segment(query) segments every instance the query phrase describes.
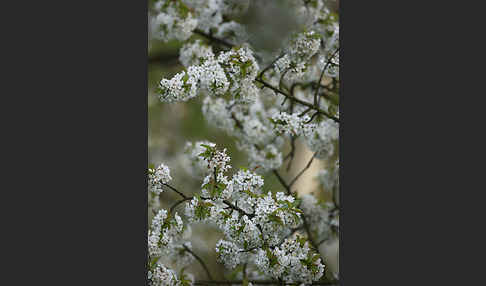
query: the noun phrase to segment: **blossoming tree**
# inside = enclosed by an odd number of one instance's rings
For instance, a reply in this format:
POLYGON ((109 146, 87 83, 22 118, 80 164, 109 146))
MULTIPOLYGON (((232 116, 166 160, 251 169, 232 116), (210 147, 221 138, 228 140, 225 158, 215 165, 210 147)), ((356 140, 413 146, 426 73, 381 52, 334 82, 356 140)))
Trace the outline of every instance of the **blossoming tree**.
POLYGON ((163 163, 148 170, 148 186, 149 206, 154 215, 149 218, 148 245, 148 280, 150 285, 281 285, 290 284, 335 285, 339 283, 338 273, 330 273, 319 247, 326 240, 339 237, 339 81, 339 36, 338 15, 330 10, 323 0, 286 0, 297 22, 296 29, 285 38, 280 48, 272 51, 258 50, 252 47, 252 36, 245 25, 236 21, 253 5, 262 5, 266 1, 232 0, 164 0, 154 3, 157 14, 150 23, 155 37, 163 41, 176 40, 184 42, 179 54, 184 70, 170 78, 161 79, 157 89, 159 100, 167 103, 184 101, 203 96, 202 110, 207 122, 229 134, 236 142, 239 149, 246 155, 248 167, 237 170, 232 168, 227 150, 209 141, 187 142, 184 155, 193 175, 200 178, 201 186, 193 196, 180 189, 171 176, 169 167, 163 163), (235 279, 223 281, 214 280, 204 260, 194 251, 188 238, 192 224, 215 225, 224 235, 214 248, 220 263, 228 270, 237 269, 235 279), (315 157, 328 163, 318 176, 329 199, 322 201, 310 193, 300 194, 294 189, 295 183, 310 166, 315 157), (284 165, 289 168, 294 161, 296 139, 304 142, 313 153, 312 158, 296 176, 287 182, 278 171, 284 165), (181 198, 168 209, 160 207, 160 200, 166 192, 174 192, 181 198), (280 190, 264 190, 264 176, 276 176, 281 185, 280 190), (185 271, 186 266, 197 263, 205 270, 205 277, 197 277, 185 271), (290 146, 290 151, 283 155, 284 145, 290 146))

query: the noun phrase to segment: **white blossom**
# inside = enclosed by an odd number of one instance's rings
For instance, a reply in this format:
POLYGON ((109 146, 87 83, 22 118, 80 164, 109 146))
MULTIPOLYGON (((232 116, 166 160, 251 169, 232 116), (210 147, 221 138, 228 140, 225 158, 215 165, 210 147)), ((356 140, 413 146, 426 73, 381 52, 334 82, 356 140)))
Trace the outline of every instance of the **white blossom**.
POLYGON ((162 185, 166 184, 172 180, 172 178, 170 175, 170 170, 166 165, 162 163, 157 168, 148 170, 148 187, 150 191, 157 195, 159 195, 162 191, 163 193, 162 185))
POLYGON ((191 43, 187 43, 182 46, 179 52, 179 61, 187 68, 193 65, 199 65, 204 58, 215 54, 213 54, 211 46, 203 44, 199 39, 191 43))
POLYGON ((159 99, 165 102, 186 101, 196 96, 197 92, 198 78, 201 72, 195 68, 191 67, 187 72, 183 71, 177 74, 170 80, 162 79, 159 84, 159 99))
POLYGON ((167 268, 163 265, 161 264, 157 264, 155 268, 153 270, 149 270, 148 275, 150 286, 177 286, 179 285, 179 281, 178 279, 175 271, 171 269, 167 268))
POLYGON ((197 27, 198 21, 191 13, 186 5, 181 0, 167 1, 162 0, 157 2, 154 6, 159 13, 153 20, 152 24, 155 37, 163 41, 168 41, 174 39, 182 41, 187 39, 192 35, 192 31, 197 27))
POLYGON ((219 259, 226 267, 230 269, 234 269, 235 267, 241 263, 241 249, 235 244, 231 242, 223 240, 219 240, 217 244, 216 245, 216 253, 218 253, 219 257, 219 259))
MULTIPOLYGON (((219 235, 217 244, 211 243, 209 248, 217 253, 218 261, 233 271, 237 280, 277 280, 302 285, 310 284, 323 276, 324 266, 319 252, 310 246, 311 241, 326 241, 339 230, 339 207, 334 204, 339 188, 339 124, 325 115, 320 109, 339 119, 339 15, 331 11, 324 0, 290 0, 286 2, 296 21, 296 28, 283 38, 280 48, 268 51, 254 45, 252 30, 243 20, 250 4, 250 0, 160 0, 155 3, 150 16, 149 40, 179 41, 181 45, 179 53, 180 70, 158 82, 156 95, 163 104, 191 100, 195 103, 202 102, 202 113, 208 125, 228 135, 245 158, 244 167, 234 170, 227 149, 206 140, 193 141, 179 147, 184 153, 170 161, 177 161, 186 173, 182 179, 191 178, 190 182, 178 182, 182 177, 176 177, 172 183, 171 170, 164 164, 148 169, 149 229, 147 233, 148 255, 148 278, 150 286, 190 286, 199 278, 185 272, 195 261, 195 253, 208 241, 193 237, 191 225, 203 227, 219 235), (314 153, 314 157, 325 161, 326 168, 319 171, 317 178, 326 192, 325 201, 312 194, 289 194, 287 188, 266 189, 264 178, 285 164, 293 162, 286 146, 298 138, 314 153), (175 197, 165 197, 166 193, 176 189, 163 187, 170 182, 180 190, 175 197), (183 210, 185 216, 179 216, 177 210, 183 210), (245 274, 241 269, 245 265, 245 274)), ((196 226, 194 235, 201 230, 196 226)))
POLYGON ((316 152, 315 157, 321 159, 326 158, 333 155, 335 150, 334 144, 335 145, 339 135, 339 126, 334 121, 330 120, 324 120, 316 126, 313 133, 305 137, 307 144, 312 151, 316 152))
POLYGON ((281 112, 276 114, 272 117, 276 132, 283 133, 295 136, 301 136, 299 135, 308 136, 313 132, 316 127, 316 124, 308 123, 310 119, 308 115, 299 116, 299 115, 295 113, 291 114, 285 112, 281 112))
POLYGON ((255 262, 262 272, 269 273, 275 278, 280 278, 287 282, 299 282, 310 283, 319 279, 323 274, 324 270, 324 266, 319 255, 310 250, 308 243, 296 237, 287 239, 280 246, 273 249, 259 249, 255 262))
POLYGON ((211 171, 207 166, 207 162, 206 162, 204 157, 200 156, 206 149, 201 145, 206 145, 212 147, 217 146, 213 143, 208 141, 198 141, 194 142, 186 142, 183 155, 181 157, 181 162, 184 168, 188 174, 196 178, 201 179, 211 171))

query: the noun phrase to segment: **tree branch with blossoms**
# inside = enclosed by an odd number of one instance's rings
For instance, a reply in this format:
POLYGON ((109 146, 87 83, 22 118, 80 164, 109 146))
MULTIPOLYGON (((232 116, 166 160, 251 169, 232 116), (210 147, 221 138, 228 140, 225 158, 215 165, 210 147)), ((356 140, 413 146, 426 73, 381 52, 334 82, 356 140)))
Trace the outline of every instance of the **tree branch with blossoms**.
POLYGON ((187 142, 184 151, 185 170, 201 181, 201 187, 187 195, 173 183, 169 167, 163 163, 148 169, 149 207, 154 214, 150 219, 148 234, 148 277, 150 286, 174 286, 236 284, 245 285, 338 285, 338 274, 329 272, 319 246, 334 237, 339 230, 340 207, 338 203, 339 179, 338 141, 339 137, 339 31, 337 14, 328 9, 323 0, 288 1, 299 25, 282 44, 282 48, 270 54, 252 47, 246 26, 237 20, 248 11, 249 5, 266 5, 260 1, 213 0, 195 1, 189 0, 155 1, 154 10, 156 14, 151 21, 153 37, 163 41, 177 40, 183 42, 178 58, 184 69, 170 78, 163 78, 157 85, 157 96, 163 103, 182 102, 202 96, 202 113, 209 124, 225 132, 234 139, 239 150, 247 156, 248 169, 233 170, 227 151, 208 141, 187 142), (214 248, 219 262, 228 270, 234 270, 236 278, 216 280, 203 258, 194 252, 190 239, 191 225, 213 225, 222 236, 214 248), (320 170, 318 176, 321 195, 303 194, 294 189, 297 182, 316 160, 325 161, 327 166, 320 170), (298 140, 314 153, 308 163, 291 179, 279 172, 285 161, 287 174, 299 155, 296 145, 298 140), (177 193, 180 199, 172 203, 167 210, 160 206, 161 195, 166 191, 177 193), (273 173, 284 191, 264 189, 264 177, 273 173), (196 261, 201 265, 209 280, 202 280, 185 270, 196 261), (287 156, 282 156, 286 144, 290 146, 287 156), (177 213, 183 208, 183 216, 177 213))

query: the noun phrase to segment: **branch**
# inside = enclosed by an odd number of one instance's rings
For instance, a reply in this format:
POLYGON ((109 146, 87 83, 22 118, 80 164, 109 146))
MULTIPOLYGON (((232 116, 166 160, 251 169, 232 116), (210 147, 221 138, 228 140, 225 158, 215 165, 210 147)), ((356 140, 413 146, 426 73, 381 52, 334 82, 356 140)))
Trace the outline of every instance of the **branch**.
POLYGON ((179 62, 179 55, 178 50, 174 52, 162 53, 155 55, 150 56, 148 59, 148 64, 162 64, 166 65, 173 64, 178 64, 179 62))
POLYGON ((172 214, 174 209, 180 204, 186 201, 192 200, 194 198, 192 197, 187 197, 185 198, 181 200, 180 200, 174 204, 174 205, 170 207, 169 212, 170 213, 172 214))
MULTIPOLYGON (((289 162, 287 166, 286 170, 288 173, 291 167, 292 162, 294 158, 295 152, 295 143, 296 137, 292 136, 291 137, 290 143, 291 145, 291 150, 289 154, 290 158, 289 162)), ((291 186, 290 184, 289 188, 291 186)))
POLYGON ((250 218, 254 217, 255 216, 254 214, 250 214, 246 212, 240 208, 234 205, 230 202, 227 200, 223 200, 223 204, 224 203, 230 207, 232 209, 244 214, 245 215, 246 215, 250 218))
MULTIPOLYGON (((303 220, 304 228, 306 231, 309 241, 314 249, 320 254, 318 246, 312 237, 311 234, 309 227, 309 226, 305 217, 305 214, 301 216, 303 220)), ((322 259, 322 254, 321 257, 322 259)), ((323 259, 322 261, 324 261, 323 259)))
POLYGON ((264 77, 265 72, 269 70, 277 61, 285 55, 285 53, 280 54, 277 58, 276 58, 265 68, 260 72, 257 76, 258 79, 262 79, 263 75, 264 77))
POLYGON ((208 34, 203 31, 199 29, 197 29, 193 31, 194 33, 202 36, 206 38, 211 41, 215 42, 221 45, 225 46, 229 48, 232 48, 233 46, 232 44, 224 40, 217 38, 213 37, 212 35, 208 34))
POLYGON ((289 184, 289 188, 291 188, 291 187, 299 178, 311 165, 315 157, 315 153, 311 158, 310 160, 304 169, 297 175, 296 176, 289 184))
POLYGON ((335 117, 324 111, 318 107, 312 104, 299 99, 288 94, 284 92, 277 88, 276 88, 262 80, 257 78, 255 81, 260 83, 264 85, 266 87, 271 89, 275 92, 280 94, 283 95, 291 100, 296 102, 300 104, 311 108, 318 112, 316 113, 322 114, 336 122, 339 123, 339 119, 335 117))
MULTIPOLYGON (((284 243, 286 239, 290 237, 296 232, 302 229, 302 227, 301 226, 291 230, 291 232, 284 237, 283 238, 280 243, 270 246, 268 247, 274 249, 272 248, 278 247, 284 243)), ((238 251, 242 253, 249 252, 259 249, 263 248, 266 246, 264 245, 260 246, 256 246, 245 250, 238 251)))
POLYGON ((330 63, 331 63, 331 61, 335 56, 338 52, 339 51, 339 47, 331 56, 327 62, 321 73, 318 83, 317 89, 316 90, 314 98, 314 102, 317 103, 317 98, 321 84, 321 82, 323 78, 325 71, 330 63))
POLYGON ((173 187, 167 184, 162 184, 165 186, 169 188, 178 194, 183 198, 184 198, 184 199, 188 197, 184 195, 184 194, 173 187))
POLYGON ((201 264, 205 271, 209 279, 211 280, 213 279, 207 267, 201 258, 198 256, 191 250, 185 245, 183 245, 184 249, 188 252, 201 264))
POLYGON ((279 181, 286 190, 288 195, 291 195, 292 193, 290 188, 289 187, 285 182, 278 172, 277 170, 273 170, 273 172, 278 179, 279 181))

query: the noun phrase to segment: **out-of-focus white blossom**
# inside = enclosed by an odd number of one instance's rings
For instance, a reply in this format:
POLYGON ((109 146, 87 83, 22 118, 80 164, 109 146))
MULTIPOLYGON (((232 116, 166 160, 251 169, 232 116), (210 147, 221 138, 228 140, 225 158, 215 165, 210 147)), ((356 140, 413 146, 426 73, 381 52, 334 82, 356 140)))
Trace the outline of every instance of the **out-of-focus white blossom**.
POLYGON ((312 151, 315 152, 315 157, 321 159, 326 158, 333 155, 335 150, 334 144, 335 145, 339 137, 339 126, 334 121, 330 120, 324 120, 316 126, 313 133, 305 137, 307 144, 312 151))
POLYGON ((158 12, 157 16, 154 18, 152 23, 154 36, 163 41, 168 41, 174 39, 182 41, 187 39, 192 35, 192 31, 198 26, 198 20, 194 18, 188 7, 181 0, 169 1, 162 0, 156 3, 155 7, 158 12))
POLYGON ((182 164, 187 173, 192 176, 196 178, 201 179, 206 175, 212 171, 208 169, 208 165, 204 157, 200 155, 207 149, 201 145, 206 145, 211 147, 215 147, 214 143, 207 141, 198 141, 196 142, 186 142, 183 155, 181 157, 182 164))
POLYGON ((187 68, 193 65, 199 65, 204 58, 213 55, 212 49, 210 46, 203 44, 199 39, 191 43, 187 43, 180 48, 179 55, 179 61, 187 68))

